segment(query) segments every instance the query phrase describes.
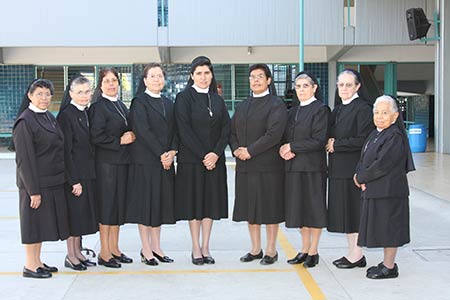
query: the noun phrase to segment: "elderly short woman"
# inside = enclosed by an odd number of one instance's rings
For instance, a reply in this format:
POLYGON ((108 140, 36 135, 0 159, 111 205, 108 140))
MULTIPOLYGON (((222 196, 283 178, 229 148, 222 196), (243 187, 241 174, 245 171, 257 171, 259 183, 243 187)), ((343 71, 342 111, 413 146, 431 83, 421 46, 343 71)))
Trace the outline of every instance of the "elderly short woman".
POLYGON ((369 136, 364 144, 360 160, 354 176, 355 185, 362 190, 362 208, 358 242, 358 246, 371 248, 384 247, 384 260, 376 266, 370 267, 367 271, 367 277, 373 279, 398 278, 398 267, 395 261, 397 248, 410 242, 409 214, 409 188, 406 174, 415 169, 408 141, 396 102, 392 97, 384 95, 376 99, 373 111, 374 115, 373 120, 376 128, 369 136))

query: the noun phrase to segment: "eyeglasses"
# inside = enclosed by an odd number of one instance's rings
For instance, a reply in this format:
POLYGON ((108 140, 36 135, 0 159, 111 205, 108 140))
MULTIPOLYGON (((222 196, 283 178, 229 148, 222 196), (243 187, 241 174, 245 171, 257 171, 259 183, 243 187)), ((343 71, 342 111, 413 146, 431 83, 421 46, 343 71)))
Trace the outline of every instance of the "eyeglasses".
POLYGON ((304 88, 302 89, 307 89, 313 86, 311 85, 306 83, 301 85, 300 84, 296 84, 295 87, 295 89, 299 89, 304 88))
POLYGON ((351 88, 355 86, 355 84, 353 83, 337 83, 338 88, 342 88, 346 87, 347 88, 351 88))
POLYGON ((116 78, 114 78, 110 80, 108 79, 103 79, 102 82, 104 84, 117 83, 118 81, 118 79, 116 78))
POLYGON ((45 92, 41 92, 34 94, 34 95, 40 98, 50 98, 52 96, 51 93, 45 92))
POLYGON ((249 80, 253 81, 256 80, 261 80, 266 78, 267 77, 263 74, 260 74, 256 75, 251 75, 249 76, 249 80))
POLYGON ((76 95, 81 97, 82 96, 87 96, 91 95, 92 91, 91 90, 87 90, 85 91, 81 91, 75 92, 76 95))

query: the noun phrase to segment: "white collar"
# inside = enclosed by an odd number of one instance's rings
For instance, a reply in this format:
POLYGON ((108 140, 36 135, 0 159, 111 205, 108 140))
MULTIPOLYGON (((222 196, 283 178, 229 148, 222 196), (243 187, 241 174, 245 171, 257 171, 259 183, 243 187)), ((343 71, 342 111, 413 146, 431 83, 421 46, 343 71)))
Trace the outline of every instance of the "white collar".
POLYGON ((77 104, 73 99, 70 101, 70 105, 71 104, 77 108, 78 110, 83 111, 84 111, 87 106, 87 105, 85 106, 77 104))
POLYGON ((32 103, 30 101, 28 108, 34 112, 37 113, 43 113, 47 112, 47 109, 43 110, 39 108, 32 103))
POLYGON ((209 87, 205 89, 201 88, 194 84, 191 86, 199 93, 203 93, 207 94, 209 91, 209 87))
POLYGON ((269 89, 267 89, 267 90, 259 94, 257 94, 253 93, 253 97, 256 98, 260 98, 265 96, 269 94, 270 94, 269 89))
POLYGON ((359 97, 358 93, 355 93, 350 99, 346 100, 342 100, 342 104, 344 105, 348 105, 349 104, 355 99, 359 97))
POLYGON ((151 92, 150 90, 146 89, 145 92, 147 94, 151 97, 156 98, 161 98, 161 93, 156 94, 156 93, 151 92))
POLYGON ((300 106, 306 106, 310 104, 316 100, 318 100, 314 97, 316 96, 312 96, 311 98, 305 101, 300 101, 300 106))
POLYGON ((103 97, 109 100, 114 102, 118 101, 118 97, 116 96, 117 97, 112 97, 108 96, 103 93, 102 92, 102 97, 103 97))

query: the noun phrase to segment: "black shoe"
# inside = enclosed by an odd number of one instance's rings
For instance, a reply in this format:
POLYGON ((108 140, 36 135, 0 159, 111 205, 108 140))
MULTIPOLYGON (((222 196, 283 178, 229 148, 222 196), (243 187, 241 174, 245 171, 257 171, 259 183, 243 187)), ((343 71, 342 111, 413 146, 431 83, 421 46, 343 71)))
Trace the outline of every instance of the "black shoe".
POLYGON ((43 263, 43 269, 51 273, 53 273, 58 272, 58 268, 53 266, 48 266, 47 264, 43 263))
POLYGON ((158 261, 153 257, 154 258, 148 259, 146 258, 142 252, 141 250, 140 254, 141 258, 141 262, 147 264, 145 265, 155 266, 159 265, 158 261))
POLYGON ((382 268, 380 267, 384 266, 383 262, 381 262, 376 266, 369 267, 366 271, 366 273, 369 273, 373 271, 378 268, 382 268))
POLYGON ((346 269, 351 269, 357 267, 366 267, 367 264, 365 256, 362 256, 359 260, 353 263, 350 262, 347 258, 343 257, 343 259, 337 264, 336 265, 337 268, 346 269))
POLYGON ((303 263, 306 259, 308 255, 307 253, 303 253, 299 252, 294 258, 287 260, 287 263, 292 264, 298 264, 303 263))
POLYGON ((38 267, 35 272, 24 267, 23 270, 23 277, 32 278, 42 279, 47 278, 51 278, 52 276, 52 274, 48 271, 41 267, 38 267))
POLYGON ((331 263, 333 263, 333 265, 337 266, 336 265, 341 263, 345 258, 344 256, 340 258, 335 260, 331 263))
POLYGON ((88 259, 87 259, 83 261, 81 260, 80 259, 81 264, 82 264, 87 267, 95 266, 97 265, 96 263, 91 261, 88 259))
POLYGON ((316 266, 319 262, 319 254, 314 254, 316 255, 308 255, 303 265, 306 268, 311 268, 316 266))
POLYGON ((171 263, 175 261, 171 258, 167 256, 161 256, 155 252, 153 251, 152 250, 153 255, 161 262, 166 263, 171 263))
POLYGON ((121 268, 121 264, 117 262, 114 258, 112 258, 107 261, 103 260, 99 254, 98 259, 98 265, 102 265, 109 268, 121 268))
POLYGON ((204 260, 203 257, 198 258, 194 258, 193 253, 191 253, 191 259, 193 264, 196 265, 202 265, 204 264, 204 260))
POLYGON ((266 255, 261 259, 260 264, 265 265, 269 265, 275 263, 278 259, 278 253, 277 253, 272 257, 271 257, 267 255, 266 255))
POLYGON ((113 258, 119 262, 122 263, 132 263, 133 261, 133 259, 127 256, 123 253, 121 253, 120 256, 119 256, 112 254, 113 258))
POLYGON ((381 266, 379 265, 366 274, 366 277, 372 279, 380 279, 397 278, 399 275, 397 263, 393 265, 395 266, 391 269, 387 268, 383 263, 381 266))
POLYGON ((203 260, 205 264, 215 264, 215 261, 213 257, 211 256, 203 256, 203 260))
POLYGON ((77 271, 82 271, 87 270, 87 267, 80 262, 79 264, 75 264, 71 262, 68 256, 66 256, 64 264, 65 267, 70 268, 77 271))
POLYGON ((248 262, 252 261, 256 259, 260 259, 263 258, 263 253, 262 248, 261 250, 258 254, 254 255, 250 253, 250 252, 241 257, 240 260, 242 262, 248 262))

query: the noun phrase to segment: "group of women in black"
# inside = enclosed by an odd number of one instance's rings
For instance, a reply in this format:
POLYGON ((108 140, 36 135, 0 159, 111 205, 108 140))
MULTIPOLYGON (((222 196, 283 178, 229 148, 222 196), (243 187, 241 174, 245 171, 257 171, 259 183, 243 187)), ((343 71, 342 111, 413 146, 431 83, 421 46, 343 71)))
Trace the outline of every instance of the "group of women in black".
MULTIPOLYGON (((373 127, 371 107, 357 93, 362 86, 358 72, 347 70, 339 74, 337 86, 341 102, 332 112, 322 101, 318 80, 308 72, 300 72, 294 80, 297 100, 289 111, 274 91, 270 69, 264 64, 251 65, 249 72, 251 96, 238 106, 231 121, 223 99, 218 94, 213 67, 208 57, 200 56, 192 61, 187 87, 177 95, 175 104, 161 95, 165 82, 165 73, 160 64, 148 64, 144 70, 141 83, 129 109, 118 99, 120 79, 116 69, 100 70, 98 84, 88 110, 91 94, 90 81, 81 75, 70 82, 57 118, 47 111, 53 92, 52 82, 44 79, 35 80, 29 87, 13 131, 13 137, 16 148, 17 182, 19 187, 22 241, 26 250, 25 277, 48 278, 58 269, 40 262, 41 242, 67 239, 66 267, 81 271, 96 264, 85 257, 80 250, 80 236, 100 231, 101 246, 97 263, 114 269, 134 261, 119 249, 119 227, 125 223, 137 223, 142 245, 140 254, 141 262, 151 266, 175 261, 163 252, 160 244, 161 224, 173 224, 179 220, 188 220, 192 242, 191 260, 194 265, 215 264, 209 248, 213 221, 228 217, 227 179, 224 152, 228 143, 236 160, 235 203, 233 213, 233 221, 247 221, 251 242, 251 250, 239 259, 243 262, 249 262, 259 258, 262 265, 274 264, 278 258, 276 243, 279 224, 285 221, 287 227, 300 228, 303 249, 287 263, 313 267, 319 263, 318 245, 322 228, 327 227, 330 231, 348 233, 349 253, 333 263, 339 268, 363 267, 367 264, 360 247, 390 247, 383 263, 370 269, 373 278, 388 278, 393 277, 395 253, 392 249, 409 241, 409 224, 403 220, 407 215, 407 194, 396 195, 405 201, 384 211, 388 218, 389 209, 402 208, 403 232, 390 239, 385 239, 398 224, 377 229, 380 221, 369 196, 361 217, 361 192, 370 191, 373 178, 367 172, 372 166, 360 152, 373 127), (267 243, 264 252, 261 245, 261 227, 266 224, 267 243), (326 196, 327 174, 329 179, 328 208, 326 196), (177 159, 176 173, 174 166, 175 155, 177 159), (358 236, 362 227, 366 231, 358 236)), ((365 144, 368 154, 373 143, 365 144)), ((390 193, 380 195, 389 199, 390 193)), ((374 143, 383 141, 377 137, 374 143)))

